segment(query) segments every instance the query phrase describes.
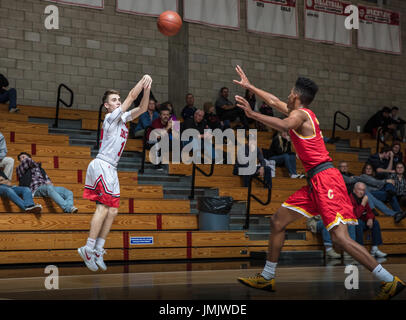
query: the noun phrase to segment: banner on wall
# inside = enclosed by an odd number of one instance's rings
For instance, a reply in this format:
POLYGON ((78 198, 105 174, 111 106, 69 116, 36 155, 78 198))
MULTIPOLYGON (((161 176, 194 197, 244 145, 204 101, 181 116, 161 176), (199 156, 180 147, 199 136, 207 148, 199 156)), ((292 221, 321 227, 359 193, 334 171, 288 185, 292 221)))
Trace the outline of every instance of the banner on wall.
POLYGON ((400 15, 398 12, 394 12, 389 10, 385 10, 378 8, 362 6, 358 6, 359 12, 358 48, 362 49, 371 50, 380 52, 397 54, 401 54, 401 38, 400 15))
POLYGON ((247 0, 247 31, 252 32, 294 38, 298 38, 298 21, 296 0, 247 0))
POLYGON ((117 0, 117 5, 116 10, 119 12, 141 15, 152 16, 159 16, 163 12, 169 10, 177 12, 178 10, 178 0, 149 0, 145 1, 135 0, 117 0))
POLYGON ((98 9, 103 9, 104 7, 104 0, 48 0, 46 1, 62 4, 71 5, 84 7, 98 9))
POLYGON ((240 27, 240 0, 220 0, 216 1, 198 0, 184 0, 184 21, 203 24, 211 26, 238 30, 240 27))
POLYGON ((346 6, 352 4, 338 0, 331 0, 327 1, 323 0, 305 0, 305 39, 320 42, 336 44, 346 46, 352 46, 352 31, 345 28, 345 19, 350 13, 346 14, 345 11, 346 6))

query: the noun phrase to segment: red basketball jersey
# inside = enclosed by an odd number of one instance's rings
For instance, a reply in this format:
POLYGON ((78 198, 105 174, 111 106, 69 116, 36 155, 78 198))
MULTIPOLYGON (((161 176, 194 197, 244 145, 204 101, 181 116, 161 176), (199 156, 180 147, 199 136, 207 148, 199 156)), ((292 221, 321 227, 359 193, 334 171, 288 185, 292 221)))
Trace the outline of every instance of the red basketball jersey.
POLYGON ((313 134, 310 136, 303 136, 298 133, 293 129, 289 130, 289 133, 297 154, 299 158, 302 162, 306 172, 318 165, 324 162, 332 161, 326 148, 320 128, 319 123, 314 113, 310 109, 302 108, 298 109, 306 113, 310 120, 312 124, 313 128, 313 134))

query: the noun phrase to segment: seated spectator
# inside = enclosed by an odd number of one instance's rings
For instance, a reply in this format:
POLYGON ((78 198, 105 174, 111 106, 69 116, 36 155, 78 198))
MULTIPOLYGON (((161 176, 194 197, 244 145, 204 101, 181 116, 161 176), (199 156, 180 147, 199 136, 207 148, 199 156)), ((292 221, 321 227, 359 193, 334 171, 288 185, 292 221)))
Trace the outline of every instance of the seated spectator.
POLYGON ((394 155, 391 149, 391 148, 386 146, 381 148, 381 152, 370 156, 367 161, 367 163, 371 164, 373 168, 376 173, 376 178, 379 179, 386 179, 390 174, 394 173, 393 167, 393 161, 394 155))
MULTIPOLYGON (((254 93, 253 93, 247 89, 246 89, 244 98, 248 101, 252 110, 257 111, 256 101, 256 97, 254 93)), ((250 119, 252 118, 247 118, 248 123, 254 123, 255 121, 256 120, 250 119)))
POLYGON ((183 120, 190 119, 192 119, 194 114, 194 113, 197 109, 194 105, 194 96, 190 93, 189 92, 186 96, 186 105, 183 109, 181 113, 183 120))
POLYGON ((277 166, 285 166, 288 170, 289 174, 291 178, 302 178, 305 176, 297 174, 296 169, 296 155, 291 149, 291 142, 289 134, 286 132, 281 132, 277 131, 274 135, 270 148, 268 152, 267 159, 271 160, 275 160, 277 166))
MULTIPOLYGON (((264 188, 272 188, 272 175, 271 168, 265 164, 265 160, 261 151, 260 148, 258 148, 254 139, 248 139, 248 142, 245 143, 245 157, 248 157, 250 153, 257 153, 257 159, 258 163, 256 173, 253 175, 257 175, 264 179, 265 184, 264 188)), ((249 163, 243 164, 239 164, 237 156, 233 170, 233 175, 239 175, 239 168, 247 168, 249 165, 249 163)), ((242 175, 243 181, 243 186, 248 187, 251 175, 242 175)))
POLYGON ((188 119, 183 122, 181 128, 182 133, 188 129, 194 129, 199 132, 200 146, 198 141, 194 138, 190 137, 190 141, 182 141, 182 147, 192 142, 192 150, 195 152, 201 153, 203 147, 204 151, 204 155, 207 159, 211 159, 211 160, 215 159, 215 150, 214 145, 212 141, 212 134, 204 131, 205 129, 209 129, 207 124, 204 118, 204 113, 202 109, 197 109, 194 114, 192 119, 188 119), (210 141, 210 143, 204 143, 205 140, 210 141))
MULTIPOLYGON (((160 108, 159 117, 153 121, 147 133, 146 137, 148 144, 152 145, 158 142, 159 139, 166 135, 168 136, 169 140, 172 140, 172 122, 173 121, 169 120, 171 116, 169 108, 165 106, 164 106, 160 108), (160 136, 155 136, 151 137, 151 132, 155 129, 164 129, 160 131, 160 136)), ((163 170, 162 164, 157 164, 153 167, 158 170, 163 170)), ((159 154, 154 155, 158 158, 159 154)))
POLYGON ((7 178, 11 181, 12 179, 13 170, 14 166, 14 159, 10 157, 6 157, 8 151, 7 148, 5 139, 2 133, 0 131, 0 169, 2 169, 7 178))
POLYGON ((172 102, 168 101, 161 103, 160 107, 166 106, 170 112, 170 116, 169 121, 173 122, 172 123, 172 130, 175 130, 180 131, 180 123, 177 123, 175 128, 175 122, 178 122, 174 109, 172 102))
POLYGON ((236 122, 238 118, 243 125, 245 129, 249 128, 247 119, 243 110, 239 108, 229 100, 228 101, 229 89, 226 87, 221 88, 219 98, 215 101, 216 112, 222 121, 229 120, 232 128, 236 122))
POLYGON ((390 134, 393 136, 396 127, 392 122, 392 121, 390 117, 391 109, 387 107, 383 107, 383 109, 379 111, 370 118, 367 122, 364 128, 364 132, 366 133, 370 133, 373 138, 376 138, 377 133, 379 128, 383 128, 383 133, 382 131, 383 136, 381 139, 382 143, 383 142, 387 139, 384 137, 390 134))
MULTIPOLYGON (((262 114, 270 116, 274 116, 273 109, 263 101, 260 107, 259 108, 259 112, 262 114)), ((257 121, 257 129, 260 131, 267 131, 267 127, 263 124, 262 123, 257 121)))
POLYGON ((215 108, 212 102, 206 102, 203 107, 204 109, 204 119, 210 129, 214 130, 218 128, 219 129, 224 130, 228 128, 229 128, 229 122, 228 120, 222 121, 220 119, 216 113, 215 112, 215 108))
POLYGON ((39 204, 34 204, 32 195, 31 190, 27 187, 14 186, 4 173, 0 170, 0 196, 10 199, 14 203, 23 211, 31 213, 40 213, 43 207, 39 204))
MULTIPOLYGON (((396 197, 402 206, 406 206, 406 184, 405 169, 405 165, 401 162, 400 162, 396 165, 395 172, 390 177, 390 179, 394 180, 395 184, 396 197)), ((406 212, 403 212, 402 215, 398 216, 395 222, 397 223, 401 221, 402 219, 406 217, 406 212)))
POLYGON ((144 136, 145 130, 145 129, 151 125, 153 121, 159 117, 159 113, 157 112, 156 111, 156 102, 153 98, 149 100, 148 108, 146 112, 140 115, 137 125, 134 124, 136 123, 130 122, 130 130, 132 134, 132 138, 139 138, 144 136))
POLYGON ((358 220, 358 225, 356 225, 356 240, 359 244, 363 245, 363 235, 365 230, 372 229, 372 242, 371 255, 380 258, 384 258, 387 254, 380 251, 378 246, 382 244, 382 240, 380 227, 379 223, 375 218, 375 216, 372 212, 368 204, 368 198, 365 194, 366 187, 364 183, 359 182, 355 184, 353 192, 350 196, 351 201, 353 205, 354 210, 354 214, 358 220))
POLYGON ((395 168, 397 163, 402 162, 403 162, 403 155, 401 151, 401 147, 400 142, 396 141, 394 142, 393 143, 391 149, 393 153, 393 168, 395 168))
MULTIPOLYGON (((403 213, 401 211, 397 212, 388 207, 384 202, 378 199, 372 195, 369 191, 367 186, 366 190, 366 194, 368 198, 368 203, 373 213, 377 216, 380 215, 376 209, 378 209, 388 216, 393 216, 396 223, 399 219, 403 213)), ((348 193, 352 193, 354 184, 362 180, 368 182, 369 177, 364 177, 362 178, 354 175, 348 172, 348 165, 345 161, 341 161, 338 168, 342 175, 347 187, 348 193)), ((366 165, 362 171, 365 172, 366 170, 366 165)), ((369 168, 368 171, 369 173, 369 168)))
POLYGON ((399 108, 395 106, 393 107, 392 107, 390 115, 392 122, 395 126, 395 134, 397 138, 404 142, 406 142, 405 131, 405 127, 406 121, 402 119, 398 116, 399 108), (398 135, 398 130, 401 133, 399 134, 398 135))
POLYGON ((17 156, 20 163, 16 170, 20 186, 30 187, 33 197, 49 197, 59 205, 65 213, 77 213, 78 209, 73 204, 73 192, 63 187, 58 187, 54 186, 44 170, 41 166, 41 164, 34 161, 28 153, 22 152, 17 156))
POLYGON ((15 88, 6 89, 9 85, 9 83, 7 79, 4 75, 0 74, 0 103, 4 103, 8 101, 9 101, 9 112, 11 113, 20 111, 18 107, 17 109, 17 93, 15 88))

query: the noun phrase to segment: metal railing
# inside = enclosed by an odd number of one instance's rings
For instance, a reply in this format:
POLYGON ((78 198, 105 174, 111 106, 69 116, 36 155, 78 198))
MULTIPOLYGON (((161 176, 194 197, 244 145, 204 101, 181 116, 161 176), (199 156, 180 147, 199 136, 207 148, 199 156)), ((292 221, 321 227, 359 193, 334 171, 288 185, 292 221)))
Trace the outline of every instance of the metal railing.
POLYGON ((74 95, 73 91, 67 86, 65 84, 61 84, 58 86, 57 99, 56 106, 56 110, 55 121, 53 125, 54 128, 58 128, 58 122, 60 102, 61 103, 66 107, 70 107, 73 105, 74 95), (61 89, 64 88, 70 93, 70 102, 69 104, 62 100, 61 95, 61 89))
POLYGON ((385 144, 385 142, 380 140, 381 135, 383 130, 383 127, 379 127, 377 131, 377 135, 376 142, 377 140, 376 147, 376 153, 380 152, 379 151, 379 147, 381 142, 384 146, 385 144))
POLYGON ((189 197, 190 200, 194 199, 195 193, 195 184, 196 170, 197 170, 205 176, 208 177, 212 176, 214 172, 214 169, 215 161, 213 160, 210 166, 210 172, 208 173, 205 172, 201 169, 194 163, 193 162, 192 175, 192 180, 191 193, 189 197))
POLYGON ((143 148, 142 155, 141 168, 138 172, 139 174, 143 174, 144 173, 145 161, 146 152, 148 145, 147 136, 149 129, 153 129, 152 126, 149 126, 145 129, 143 139, 143 148))
POLYGON ((99 150, 100 146, 100 139, 101 125, 102 119, 101 121, 103 106, 104 108, 104 104, 101 104, 99 108, 98 119, 98 123, 97 136, 97 140, 95 148, 98 150, 99 150))
POLYGON ((350 119, 347 115, 340 111, 336 111, 334 115, 334 119, 333 126, 332 135, 331 139, 334 140, 336 139, 335 135, 336 129, 337 126, 342 129, 344 130, 348 130, 350 126, 350 119), (337 123, 337 115, 340 114, 344 116, 347 120, 347 125, 344 127, 337 123))
POLYGON ((252 198, 259 203, 264 206, 268 205, 271 201, 272 190, 272 186, 271 185, 267 185, 264 180, 259 177, 255 175, 252 175, 249 180, 248 191, 247 202, 246 215, 244 227, 243 227, 245 230, 249 228, 250 212, 251 202, 251 198, 252 198), (255 179, 261 183, 262 185, 266 186, 268 190, 267 199, 264 203, 261 199, 252 194, 252 180, 255 179))

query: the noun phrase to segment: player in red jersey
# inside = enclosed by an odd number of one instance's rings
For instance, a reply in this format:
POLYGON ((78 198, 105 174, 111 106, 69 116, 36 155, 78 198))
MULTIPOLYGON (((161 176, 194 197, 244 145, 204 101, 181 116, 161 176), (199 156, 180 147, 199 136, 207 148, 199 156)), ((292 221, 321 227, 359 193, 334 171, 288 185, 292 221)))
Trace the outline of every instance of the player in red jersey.
POLYGON ((236 70, 240 77, 240 81, 234 80, 235 83, 259 96, 266 104, 275 108, 287 116, 285 120, 261 114, 252 110, 248 102, 240 96, 236 96, 237 105, 242 108, 247 116, 279 131, 288 131, 297 153, 307 173, 308 185, 300 189, 288 198, 271 218, 271 231, 266 264, 262 273, 253 277, 237 279, 242 283, 253 288, 275 291, 275 270, 285 238, 285 229, 292 222, 303 217, 321 216, 324 224, 329 231, 334 244, 340 247, 369 270, 379 280, 383 282, 377 299, 389 299, 396 295, 405 288, 406 284, 397 277, 393 276, 374 259, 363 246, 352 240, 349 236, 346 224, 357 224, 357 220, 353 212, 353 208, 342 175, 334 166, 324 143, 318 120, 314 114, 308 107, 313 100, 318 90, 317 86, 312 80, 305 78, 298 78, 295 85, 291 90, 286 104, 273 95, 255 87, 251 84, 240 66, 236 66, 236 70))

